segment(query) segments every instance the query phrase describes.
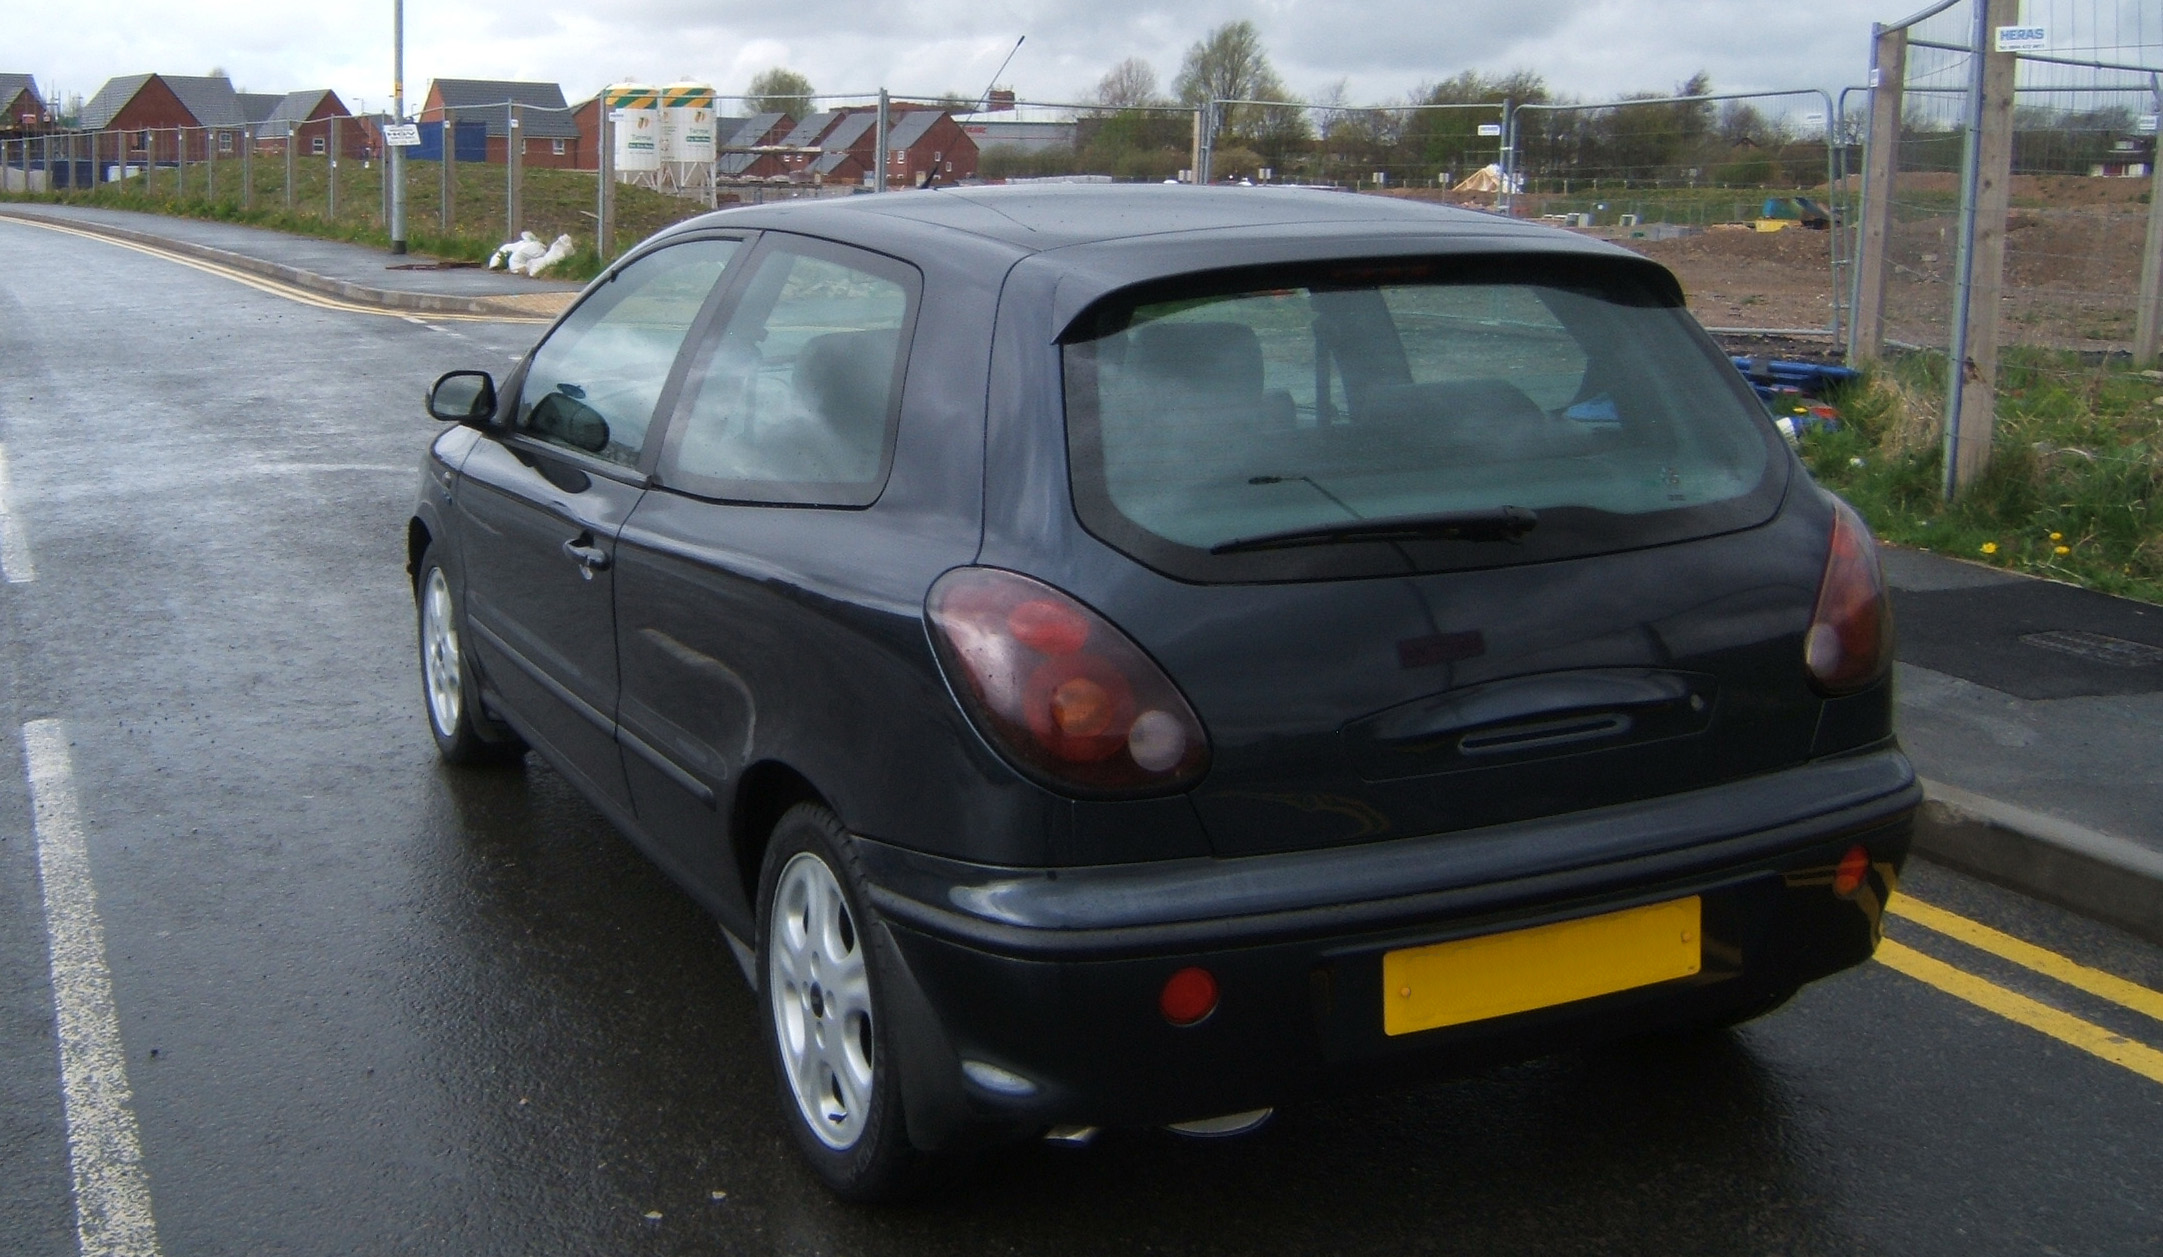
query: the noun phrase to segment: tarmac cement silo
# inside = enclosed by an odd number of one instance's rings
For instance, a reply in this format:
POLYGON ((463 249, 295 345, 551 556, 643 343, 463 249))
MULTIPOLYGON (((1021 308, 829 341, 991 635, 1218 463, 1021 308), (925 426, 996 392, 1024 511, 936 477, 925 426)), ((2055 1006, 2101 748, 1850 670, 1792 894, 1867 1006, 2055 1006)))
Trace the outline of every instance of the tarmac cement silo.
POLYGON ((699 82, 676 82, 661 89, 660 160, 669 163, 709 165, 716 159, 716 91, 711 84, 699 82))
POLYGON ((662 128, 659 90, 648 85, 625 83, 605 87, 604 94, 614 132, 613 156, 615 168, 620 174, 630 176, 649 175, 661 168, 660 140, 662 128))

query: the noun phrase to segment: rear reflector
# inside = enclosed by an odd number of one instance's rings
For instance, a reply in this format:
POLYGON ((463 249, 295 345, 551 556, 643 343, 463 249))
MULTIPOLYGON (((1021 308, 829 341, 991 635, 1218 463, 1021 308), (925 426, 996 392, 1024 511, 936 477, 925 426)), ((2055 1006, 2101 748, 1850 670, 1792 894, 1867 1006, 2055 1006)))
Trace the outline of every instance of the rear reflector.
POLYGON ((1852 895, 1864 884, 1869 868, 1868 854, 1864 847, 1858 844, 1849 849, 1836 867, 1833 883, 1835 893, 1842 896, 1852 895))
POLYGON ((1167 1021, 1176 1026, 1190 1026, 1207 1018, 1216 1008, 1218 1001, 1218 986, 1213 976, 1207 969, 1191 966, 1175 972, 1166 982, 1160 994, 1160 1010, 1167 1021))

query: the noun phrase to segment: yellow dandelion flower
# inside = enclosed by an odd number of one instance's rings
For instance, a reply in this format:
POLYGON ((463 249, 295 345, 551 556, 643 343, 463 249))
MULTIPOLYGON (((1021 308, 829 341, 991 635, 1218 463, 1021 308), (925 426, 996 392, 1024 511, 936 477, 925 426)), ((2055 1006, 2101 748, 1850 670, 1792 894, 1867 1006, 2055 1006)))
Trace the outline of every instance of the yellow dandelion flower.
POLYGON ((2055 553, 2059 555, 2066 555, 2070 553, 2070 547, 2062 544, 2055 547, 2055 553))
POLYGON ((1997 543, 1993 542, 1985 542, 1980 547, 1980 552, 1986 555, 1991 555, 1996 553, 1998 549, 1997 543))
POLYGON ((2063 538, 2060 532, 2053 531, 2049 535, 2049 539, 2053 542, 2060 542, 2063 538))

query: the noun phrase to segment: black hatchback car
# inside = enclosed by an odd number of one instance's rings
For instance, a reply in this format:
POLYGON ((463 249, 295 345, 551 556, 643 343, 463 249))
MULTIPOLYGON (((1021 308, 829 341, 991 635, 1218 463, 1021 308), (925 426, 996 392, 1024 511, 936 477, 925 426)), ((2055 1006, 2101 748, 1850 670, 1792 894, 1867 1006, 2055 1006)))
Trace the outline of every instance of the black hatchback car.
POLYGON ((1117 1123, 1237 1132, 1292 1096, 1386 1084, 1610 1036, 1738 1021, 1871 954, 1920 794, 1890 731, 1890 624, 1873 541, 1852 510, 1813 484, 1663 268, 1615 247, 1479 214, 1346 194, 1255 189, 1066 186, 932 191, 728 210, 664 231, 600 277, 500 385, 477 371, 438 380, 428 408, 458 426, 433 443, 409 535, 427 708, 443 757, 461 764, 540 753, 715 916, 760 998, 784 1113, 806 1155, 837 1192, 864 1199, 899 1192, 946 1152, 1117 1123))

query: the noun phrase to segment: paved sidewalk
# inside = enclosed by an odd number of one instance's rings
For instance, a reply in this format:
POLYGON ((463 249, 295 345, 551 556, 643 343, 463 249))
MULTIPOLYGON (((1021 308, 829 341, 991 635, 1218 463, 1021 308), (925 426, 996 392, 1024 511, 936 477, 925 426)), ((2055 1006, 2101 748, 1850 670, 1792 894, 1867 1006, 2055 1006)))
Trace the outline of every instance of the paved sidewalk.
POLYGON ((1898 729, 1931 797, 1917 835, 1923 854, 2163 941, 2163 608, 1919 551, 1888 549, 1882 552, 1896 610, 1898 729))
POLYGON ((303 237, 258 227, 137 212, 52 204, 0 203, 0 214, 46 221, 163 248, 355 302, 417 312, 500 313, 524 317, 558 313, 583 283, 538 279, 480 268, 432 270, 398 268, 432 263, 433 259, 412 256, 396 257, 377 247, 303 237))

